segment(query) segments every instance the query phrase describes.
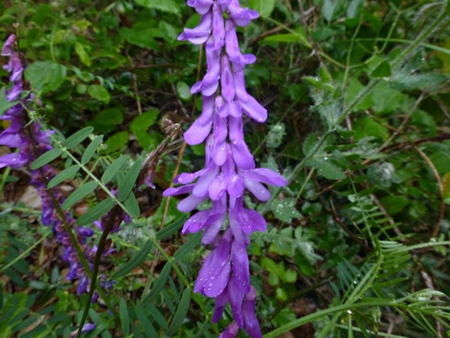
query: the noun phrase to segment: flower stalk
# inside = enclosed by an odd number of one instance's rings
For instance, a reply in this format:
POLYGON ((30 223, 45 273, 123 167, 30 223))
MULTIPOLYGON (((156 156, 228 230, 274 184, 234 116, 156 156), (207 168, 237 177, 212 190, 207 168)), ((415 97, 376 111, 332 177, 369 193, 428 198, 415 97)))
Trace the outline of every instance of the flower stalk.
POLYGON ((288 182, 276 172, 263 168, 256 168, 254 159, 244 140, 244 115, 260 124, 267 119, 267 110, 252 96, 246 91, 244 72, 246 65, 256 62, 255 55, 241 53, 236 32, 236 26, 246 26, 260 14, 256 11, 241 7, 238 0, 188 0, 187 4, 195 9, 201 16, 200 24, 194 29, 185 28, 178 38, 197 45, 205 44, 207 67, 207 71, 203 79, 192 86, 191 93, 202 93, 203 106, 201 115, 185 133, 184 138, 187 144, 196 145, 205 142, 206 152, 205 168, 195 173, 182 173, 173 180, 179 186, 166 189, 164 196, 190 194, 178 203, 178 211, 189 212, 195 210, 199 204, 206 201, 211 202, 211 208, 194 213, 185 223, 182 230, 182 234, 193 233, 203 230, 202 245, 212 245, 212 251, 205 261, 200 271, 193 290, 216 300, 213 322, 219 321, 222 317, 226 305, 230 304, 234 320, 220 337, 234 337, 240 329, 244 329, 252 338, 262 337, 255 311, 256 301, 256 290, 250 283, 250 275, 247 248, 250 243, 250 235, 255 231, 266 231, 266 221, 258 212, 244 207, 244 194, 245 188, 261 201, 270 200, 270 193, 264 185, 285 186, 288 182), (223 18, 226 12, 228 19, 223 18))

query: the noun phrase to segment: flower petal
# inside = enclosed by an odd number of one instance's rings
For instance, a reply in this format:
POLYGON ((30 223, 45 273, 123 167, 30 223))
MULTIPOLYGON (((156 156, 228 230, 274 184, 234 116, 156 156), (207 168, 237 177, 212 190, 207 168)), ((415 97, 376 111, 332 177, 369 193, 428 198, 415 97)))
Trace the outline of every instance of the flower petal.
POLYGON ((197 145, 203 142, 207 137, 210 134, 212 125, 214 109, 214 96, 203 96, 203 101, 202 114, 184 134, 184 137, 187 144, 192 145, 197 145))

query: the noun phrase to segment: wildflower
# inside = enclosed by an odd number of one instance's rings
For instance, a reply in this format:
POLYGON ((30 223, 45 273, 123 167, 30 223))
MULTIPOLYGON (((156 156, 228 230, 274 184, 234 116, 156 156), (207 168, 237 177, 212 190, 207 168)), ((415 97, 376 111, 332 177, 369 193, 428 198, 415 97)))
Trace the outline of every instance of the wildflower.
POLYGON ((211 298, 215 298, 216 304, 213 317, 213 322, 219 321, 228 302, 230 304, 234 320, 219 337, 225 338, 235 337, 240 327, 245 330, 252 338, 262 337, 255 311, 256 301, 256 291, 250 283, 249 263, 246 249, 250 242, 250 235, 255 231, 263 231, 267 228, 264 218, 256 211, 245 208, 243 199, 245 188, 261 201, 267 201, 270 197, 270 192, 263 184, 283 186, 287 184, 286 180, 274 171, 263 168, 256 168, 254 159, 245 142, 243 124, 243 114, 259 123, 264 122, 267 117, 267 110, 245 90, 244 67, 256 61, 256 56, 249 54, 242 54, 239 48, 235 25, 246 26, 253 19, 259 16, 258 12, 240 7, 238 0, 188 0, 187 4, 195 9, 201 16, 200 24, 193 29, 186 29, 177 39, 189 41, 194 44, 206 44, 207 71, 203 79, 192 86, 191 93, 202 93, 203 106, 201 115, 184 134, 185 141, 192 146, 206 141, 205 168, 195 173, 180 173, 173 182, 180 185, 165 190, 164 196, 190 194, 178 203, 178 211, 189 212, 195 210, 199 204, 205 201, 211 201, 211 208, 197 212, 184 223, 182 234, 193 233, 203 230, 202 245, 212 245, 212 251, 203 264, 193 290, 211 298), (227 10, 229 19, 223 19, 227 10))
MULTIPOLYGON (((6 111, 0 119, 11 121, 9 127, 0 134, 0 144, 12 148, 16 148, 18 152, 7 154, 0 157, 0 168, 8 166, 15 170, 30 165, 34 160, 52 148, 48 133, 42 130, 39 124, 33 121, 29 121, 25 108, 30 106, 33 96, 30 91, 26 91, 30 86, 23 78, 26 62, 21 53, 15 50, 16 35, 11 35, 4 44, 1 55, 9 57, 9 61, 4 67, 11 75, 12 88, 5 91, 7 101, 14 101, 19 100, 19 102, 6 111)), ((36 187, 42 201, 42 213, 41 220, 42 224, 51 226, 56 238, 64 247, 63 260, 69 263, 68 280, 79 279, 77 293, 81 294, 88 289, 89 279, 81 263, 70 238, 56 209, 55 203, 62 205, 65 199, 55 188, 48 190, 47 184, 55 175, 54 171, 47 165, 38 170, 30 170, 31 174, 30 183, 36 187)), ((74 229, 77 240, 91 267, 90 257, 93 257, 91 249, 86 245, 87 239, 93 235, 93 230, 76 226, 75 221, 67 211, 64 215, 68 224, 74 229)))

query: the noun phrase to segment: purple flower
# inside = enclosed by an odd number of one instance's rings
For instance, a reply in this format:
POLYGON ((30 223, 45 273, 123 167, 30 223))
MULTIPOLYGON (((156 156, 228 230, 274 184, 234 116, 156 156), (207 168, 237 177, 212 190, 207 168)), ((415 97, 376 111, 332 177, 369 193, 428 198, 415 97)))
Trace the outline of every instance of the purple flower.
POLYGON ((258 123, 263 122, 267 119, 267 110, 245 89, 244 69, 247 64, 255 63, 256 58, 253 54, 241 54, 236 33, 236 25, 245 26, 253 19, 259 16, 258 12, 240 7, 238 0, 206 0, 200 1, 188 0, 187 4, 195 9, 202 17, 199 26, 193 29, 187 29, 179 36, 179 40, 187 40, 195 44, 206 43, 207 71, 203 79, 192 86, 191 93, 202 93, 203 107, 201 115, 184 134, 186 144, 195 145, 205 142, 206 157, 204 169, 191 173, 182 173, 173 180, 178 186, 167 189, 162 195, 167 196, 189 194, 178 203, 178 210, 185 212, 193 212, 203 201, 211 201, 211 208, 195 212, 185 223, 182 230, 182 234, 193 233, 203 230, 202 245, 212 245, 212 251, 204 262, 195 284, 194 291, 215 299, 216 303, 213 318, 214 323, 219 321, 223 314, 226 304, 230 304, 234 320, 219 337, 225 338, 235 337, 240 327, 254 338, 262 337, 255 311, 256 299, 256 292, 250 283, 249 260, 247 254, 247 248, 250 243, 250 235, 256 231, 266 231, 266 221, 257 211, 245 208, 243 199, 246 189, 262 202, 270 199, 270 193, 265 185, 285 186, 287 182, 282 176, 271 170, 256 167, 254 159, 245 141, 244 134, 243 113, 258 123), (225 20, 223 15, 227 10, 229 19, 225 20))
MULTIPOLYGON (((17 149, 16 152, 0 156, 0 168, 8 166, 15 170, 30 165, 34 160, 52 148, 48 133, 42 130, 40 124, 29 120, 24 107, 29 106, 34 95, 28 92, 18 103, 6 111, 1 119, 10 121, 10 126, 0 134, 0 144, 17 149)), ((81 264, 72 242, 56 209, 55 203, 62 204, 65 198, 54 188, 48 189, 47 184, 55 175, 54 171, 47 166, 37 170, 30 170, 31 174, 30 183, 36 187, 41 198, 42 210, 41 220, 42 224, 51 226, 57 240, 61 242, 65 250, 62 259, 69 264, 69 270, 67 276, 68 280, 79 279, 78 294, 86 291, 90 281, 81 264)), ((14 101, 19 99, 25 86, 23 75, 26 65, 19 52, 15 51, 15 36, 11 35, 7 40, 2 49, 2 55, 9 56, 9 61, 4 69, 10 72, 10 79, 13 88, 5 91, 7 101, 14 101)), ((65 218, 69 225, 75 230, 77 240, 90 265, 91 250, 86 245, 87 239, 93 235, 93 229, 76 227, 75 221, 68 212, 65 212, 65 218)))
POLYGON ((1 55, 6 56, 10 56, 14 51, 14 47, 16 38, 17 37, 13 34, 9 36, 4 45, 1 52, 1 55))
POLYGON ((82 332, 85 333, 92 331, 96 328, 96 325, 91 323, 88 323, 83 325, 82 332))
POLYGON ((212 28, 211 26, 212 22, 212 15, 211 11, 209 11, 201 17, 200 23, 197 27, 193 29, 185 28, 183 33, 179 35, 178 40, 187 40, 194 44, 201 44, 205 43, 210 35, 212 28))

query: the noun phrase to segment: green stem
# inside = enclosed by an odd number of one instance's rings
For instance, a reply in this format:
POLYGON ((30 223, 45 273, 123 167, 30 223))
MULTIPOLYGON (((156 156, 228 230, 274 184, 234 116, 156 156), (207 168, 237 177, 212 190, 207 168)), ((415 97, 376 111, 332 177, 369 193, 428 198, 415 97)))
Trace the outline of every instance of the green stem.
MULTIPOLYGON (((88 315, 92 299, 96 285, 96 281, 98 276, 99 267, 101 262, 101 257, 103 253, 109 233, 116 222, 116 218, 119 214, 120 208, 117 204, 112 211, 98 244, 96 255, 94 261, 94 265, 92 273, 90 287, 83 314, 78 328, 77 337, 78 338, 82 337, 82 329, 88 315)), ((112 308, 109 309, 112 310, 112 308)))

